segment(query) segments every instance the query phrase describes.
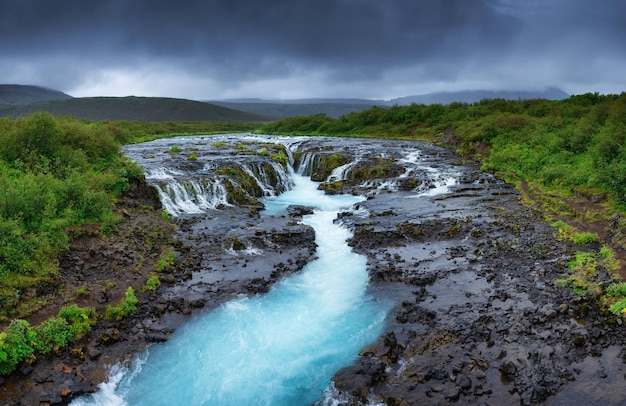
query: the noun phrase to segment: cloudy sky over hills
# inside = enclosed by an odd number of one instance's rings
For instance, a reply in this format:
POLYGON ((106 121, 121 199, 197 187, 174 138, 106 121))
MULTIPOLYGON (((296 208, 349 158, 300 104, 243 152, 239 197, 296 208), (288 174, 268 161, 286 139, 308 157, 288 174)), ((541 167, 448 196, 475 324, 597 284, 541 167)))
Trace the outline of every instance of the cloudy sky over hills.
POLYGON ((399 0, 118 0, 96 1, 70 0, 0 0, 0 83, 36 84, 79 96, 161 96, 207 99, 242 97, 286 98, 333 97, 390 98, 412 94, 471 89, 537 89, 555 85, 572 94, 589 92, 620 93, 626 90, 626 0, 399 0))

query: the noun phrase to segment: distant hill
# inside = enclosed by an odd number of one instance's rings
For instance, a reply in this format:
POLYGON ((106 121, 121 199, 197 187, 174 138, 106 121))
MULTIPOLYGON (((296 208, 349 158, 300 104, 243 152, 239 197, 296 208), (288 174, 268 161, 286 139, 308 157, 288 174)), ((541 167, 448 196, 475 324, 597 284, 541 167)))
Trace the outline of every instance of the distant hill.
POLYGON ((73 98, 71 96, 59 91, 36 86, 11 84, 0 84, 0 104, 24 105, 36 102, 55 100, 65 100, 73 98))
MULTIPOLYGON (((117 121, 119 120, 138 121, 223 121, 254 122, 271 120, 270 118, 207 103, 183 99, 150 97, 102 97, 76 98, 39 102, 13 108, 10 113, 5 115, 19 116, 41 111, 48 112, 56 116, 72 116, 80 119, 117 121)), ((6 110, 0 107, 0 113, 6 110)))
POLYGON ((389 100, 344 98, 321 98, 277 100, 253 98, 232 99, 212 101, 210 103, 251 113, 280 118, 302 115, 324 114, 334 118, 367 109, 373 106, 389 107, 394 105, 425 104, 447 104, 458 102, 471 104, 486 99, 524 100, 537 99, 558 100, 568 98, 568 94, 557 88, 552 87, 537 91, 500 91, 472 90, 453 92, 441 92, 395 98, 389 100))
POLYGON ((419 104, 449 104, 455 102, 466 103, 471 104, 486 99, 524 100, 535 99, 560 100, 571 96, 560 89, 554 87, 550 87, 543 90, 537 91, 498 91, 472 90, 453 92, 441 92, 409 96, 392 99, 387 101, 385 105, 407 105, 412 103, 419 104))
MULTIPOLYGON (((371 102, 367 103, 300 103, 296 101, 274 102, 263 101, 259 99, 256 101, 239 102, 227 101, 213 101, 209 103, 254 114, 279 118, 283 118, 295 116, 302 116, 320 114, 324 114, 330 117, 336 118, 340 116, 349 114, 353 112, 358 112, 370 108, 376 104, 371 102)), ((361 101, 366 102, 366 100, 361 101)))

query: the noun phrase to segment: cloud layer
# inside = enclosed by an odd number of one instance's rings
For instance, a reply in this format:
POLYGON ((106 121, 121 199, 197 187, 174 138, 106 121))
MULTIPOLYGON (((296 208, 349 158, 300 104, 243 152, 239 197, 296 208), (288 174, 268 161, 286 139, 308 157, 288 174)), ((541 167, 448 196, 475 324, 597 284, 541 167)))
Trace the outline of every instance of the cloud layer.
POLYGON ((622 75, 626 60, 626 2, 619 0, 527 0, 523 2, 514 0, 275 0, 256 1, 232 0, 114 0, 86 2, 81 0, 0 0, 0 72, 4 83, 37 84, 60 90, 76 96, 115 95, 143 95, 211 99, 231 97, 291 98, 296 97, 353 97, 386 98, 441 90, 484 89, 530 89, 556 85, 571 93, 595 92, 618 93, 626 90, 626 76, 622 75))

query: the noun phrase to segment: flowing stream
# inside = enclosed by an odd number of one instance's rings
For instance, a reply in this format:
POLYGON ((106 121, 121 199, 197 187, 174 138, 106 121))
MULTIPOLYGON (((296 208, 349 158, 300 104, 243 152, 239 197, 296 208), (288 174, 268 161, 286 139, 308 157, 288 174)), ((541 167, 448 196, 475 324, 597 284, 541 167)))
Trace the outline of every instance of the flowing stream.
POLYGON ((168 342, 154 345, 136 359, 130 367, 113 370, 108 380, 97 393, 75 401, 74 405, 304 405, 316 403, 333 403, 327 397, 331 377, 340 368, 351 363, 360 349, 377 338, 382 331, 387 309, 368 296, 366 291, 368 280, 365 257, 352 252, 346 241, 351 232, 334 221, 339 210, 346 210, 363 198, 349 195, 328 196, 317 189, 318 184, 303 176, 291 173, 293 187, 284 193, 262 199, 266 206, 265 215, 278 214, 291 204, 308 205, 316 208, 314 214, 305 216, 303 222, 315 228, 318 259, 308 264, 301 272, 278 283, 267 294, 236 299, 182 326, 168 342))

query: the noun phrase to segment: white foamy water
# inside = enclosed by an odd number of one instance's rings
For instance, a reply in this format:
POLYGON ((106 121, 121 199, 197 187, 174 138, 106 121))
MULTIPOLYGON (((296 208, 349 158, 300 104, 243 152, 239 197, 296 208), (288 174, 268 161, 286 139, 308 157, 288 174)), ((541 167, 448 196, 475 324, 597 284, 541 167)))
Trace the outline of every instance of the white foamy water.
POLYGON ((127 370, 115 370, 98 393, 75 401, 73 405, 303 405, 309 405, 327 396, 331 378, 338 369, 352 362, 361 348, 376 339, 382 330, 386 309, 366 294, 368 279, 365 257, 354 253, 345 243, 351 232, 333 222, 339 210, 348 208, 363 198, 348 195, 328 196, 317 189, 317 184, 302 176, 293 175, 295 186, 291 191, 264 200, 270 213, 278 213, 291 203, 317 207, 315 214, 304 217, 304 222, 315 228, 318 259, 307 265, 302 272, 275 285, 268 294, 235 300, 181 327, 168 342, 154 345, 127 370))

